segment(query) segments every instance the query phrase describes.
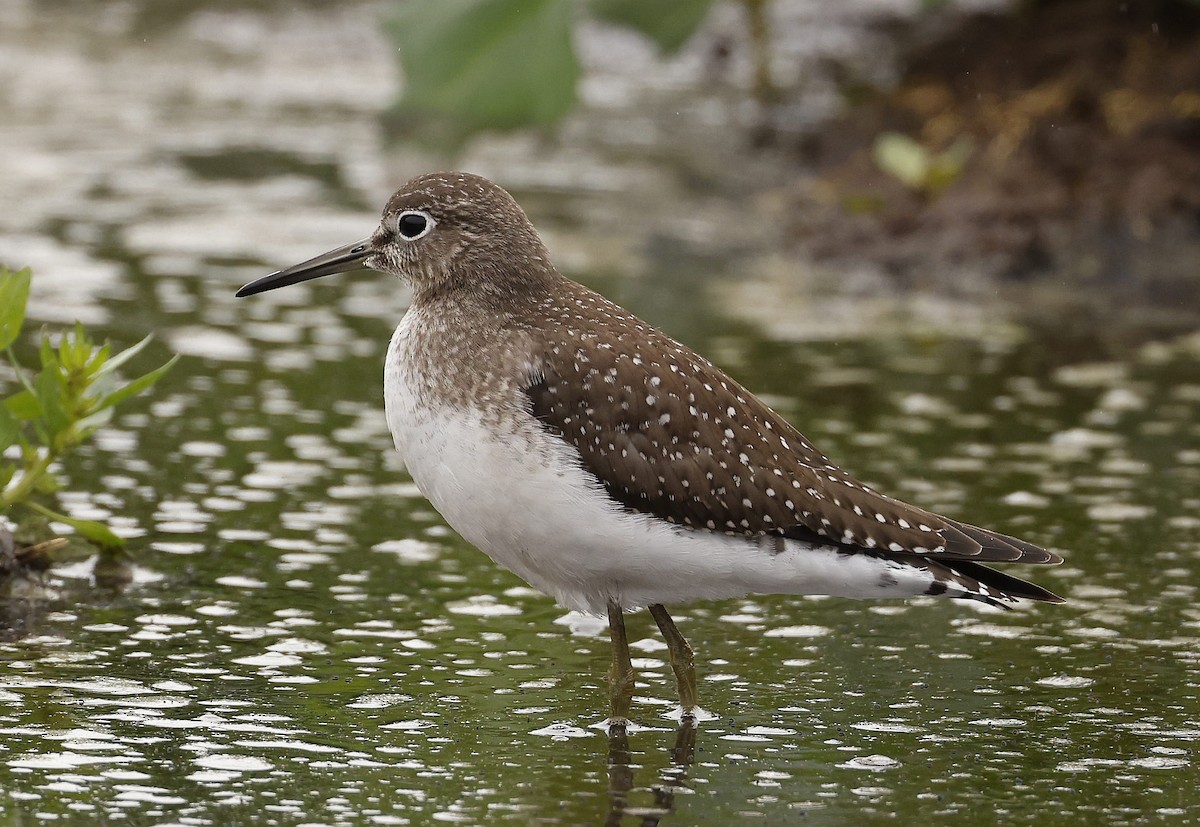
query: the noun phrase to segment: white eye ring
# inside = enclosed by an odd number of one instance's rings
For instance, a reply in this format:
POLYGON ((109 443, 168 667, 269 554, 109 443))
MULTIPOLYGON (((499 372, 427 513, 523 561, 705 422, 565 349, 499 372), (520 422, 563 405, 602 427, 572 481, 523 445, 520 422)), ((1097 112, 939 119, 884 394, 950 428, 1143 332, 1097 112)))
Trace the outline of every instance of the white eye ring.
POLYGON ((436 223, 432 216, 428 213, 420 210, 406 210, 397 217, 397 234, 406 241, 415 241, 425 236, 432 230, 436 223))

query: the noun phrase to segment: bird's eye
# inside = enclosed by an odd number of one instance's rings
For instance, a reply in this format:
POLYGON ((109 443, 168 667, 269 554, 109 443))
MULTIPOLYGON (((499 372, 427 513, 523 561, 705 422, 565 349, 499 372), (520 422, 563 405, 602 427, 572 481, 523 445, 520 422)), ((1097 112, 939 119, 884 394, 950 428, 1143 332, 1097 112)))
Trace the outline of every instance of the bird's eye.
POLYGON ((416 211, 406 211, 400 215, 398 222, 398 232, 405 240, 415 240, 427 234, 434 224, 432 217, 425 213, 416 211))

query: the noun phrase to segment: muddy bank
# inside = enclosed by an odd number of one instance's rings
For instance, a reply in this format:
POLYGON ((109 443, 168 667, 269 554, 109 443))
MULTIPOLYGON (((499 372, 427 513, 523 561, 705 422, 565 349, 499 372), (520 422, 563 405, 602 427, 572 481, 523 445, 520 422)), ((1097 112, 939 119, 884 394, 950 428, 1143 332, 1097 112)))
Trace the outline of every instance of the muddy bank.
POLYGON ((954 290, 969 284, 995 287, 1031 281, 1039 290, 1073 295, 1075 300, 1135 301, 1191 316, 1200 309, 1200 5, 1184 2, 1111 3, 1094 0, 1050 0, 1022 5, 1010 12, 906 23, 902 79, 892 90, 858 92, 862 102, 799 141, 800 153, 816 173, 795 188, 793 234, 802 253, 828 263, 871 261, 899 285, 954 290), (882 170, 872 155, 877 135, 891 131, 909 136, 933 153, 965 141, 971 149, 964 165, 942 189, 909 186, 882 170))

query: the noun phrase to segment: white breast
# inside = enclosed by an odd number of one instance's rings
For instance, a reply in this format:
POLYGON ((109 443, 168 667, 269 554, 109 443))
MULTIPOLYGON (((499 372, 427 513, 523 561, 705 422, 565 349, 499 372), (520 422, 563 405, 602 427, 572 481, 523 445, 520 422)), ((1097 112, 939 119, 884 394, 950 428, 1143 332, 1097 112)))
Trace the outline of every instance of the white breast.
POLYGON ((417 317, 411 310, 392 337, 385 368, 386 418, 397 448, 417 486, 455 530, 494 560, 568 608, 601 614, 611 599, 628 608, 737 596, 752 592, 879 597, 909 596, 924 593, 933 579, 925 570, 861 555, 852 555, 793 541, 760 540, 687 529, 624 508, 609 497, 598 481, 583 468, 573 447, 553 435, 520 408, 518 398, 498 417, 496 412, 431 399, 411 350, 417 317))

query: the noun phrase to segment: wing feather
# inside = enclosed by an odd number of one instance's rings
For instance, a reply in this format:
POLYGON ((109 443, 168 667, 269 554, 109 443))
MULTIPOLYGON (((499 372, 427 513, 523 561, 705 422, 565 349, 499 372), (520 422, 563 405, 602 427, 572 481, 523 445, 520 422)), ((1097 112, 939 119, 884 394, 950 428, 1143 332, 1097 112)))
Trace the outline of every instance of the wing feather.
POLYGON ((948 519, 876 492, 836 466, 787 421, 707 360, 593 293, 590 303, 606 302, 607 323, 590 325, 584 317, 549 317, 543 322, 551 328, 524 389, 531 413, 578 450, 581 462, 614 498, 630 508, 694 528, 750 535, 817 536, 829 543, 886 553, 978 562, 1060 562, 1060 557, 1025 541, 948 519), (575 341, 574 350, 548 344, 566 336, 575 341), (638 335, 618 335, 623 328, 638 335))

